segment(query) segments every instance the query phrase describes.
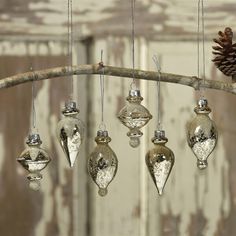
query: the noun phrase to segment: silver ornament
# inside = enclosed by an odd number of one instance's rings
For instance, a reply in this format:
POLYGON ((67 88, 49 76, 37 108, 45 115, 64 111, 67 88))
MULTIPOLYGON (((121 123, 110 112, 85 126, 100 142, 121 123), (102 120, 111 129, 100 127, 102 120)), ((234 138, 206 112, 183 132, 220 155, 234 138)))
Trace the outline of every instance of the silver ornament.
POLYGON ((108 186, 114 178, 116 174, 118 166, 118 160, 115 153, 114 152, 110 147, 108 144, 111 140, 112 139, 108 136, 108 132, 106 131, 99 130, 95 139, 97 145, 93 151, 90 155, 88 161, 88 171, 93 180, 97 185, 99 187, 99 191, 98 192, 100 196, 105 196, 107 193, 107 188, 108 186))
POLYGON ((145 126, 152 117, 152 116, 148 110, 142 105, 141 106, 141 101, 143 100, 142 96, 140 94, 140 90, 129 90, 129 95, 126 100, 128 101, 128 102, 124 108, 122 108, 118 115, 119 120, 128 128, 131 130, 127 133, 127 135, 130 139, 130 143, 129 141, 130 146, 134 147, 134 148, 139 146, 140 142, 139 138, 144 134, 139 130, 144 126, 145 126))
POLYGON ((30 182, 29 187, 34 190, 39 190, 40 188, 40 181, 42 178, 42 176, 40 172, 41 171, 46 167, 51 160, 46 151, 39 147, 42 143, 39 134, 30 134, 26 143, 27 143, 28 146, 21 154, 17 159, 17 161, 30 173, 27 177, 30 182))
POLYGON ((198 101, 198 105, 196 106, 194 110, 197 115, 196 116, 190 123, 187 128, 187 140, 190 147, 197 158, 197 165, 199 169, 204 169, 208 166, 207 159, 210 154, 211 154, 215 147, 216 146, 218 137, 217 130, 215 123, 210 119, 209 114, 212 110, 208 107, 208 103, 207 100, 202 98, 198 101))
POLYGON ((77 117, 79 111, 76 107, 76 103, 72 101, 65 103, 65 107, 62 113, 65 117, 61 120, 59 122, 57 128, 57 136, 71 168, 74 164, 77 157, 79 153, 80 147, 84 137, 84 125, 82 121, 77 117))
POLYGON ((159 195, 162 195, 165 185, 173 167, 175 159, 173 152, 167 147, 164 145, 166 144, 168 140, 165 136, 165 132, 162 130, 157 130, 155 131, 155 135, 152 139, 153 144, 154 143, 155 147, 147 152, 146 157, 146 164, 148 168, 150 174, 158 191, 159 195))

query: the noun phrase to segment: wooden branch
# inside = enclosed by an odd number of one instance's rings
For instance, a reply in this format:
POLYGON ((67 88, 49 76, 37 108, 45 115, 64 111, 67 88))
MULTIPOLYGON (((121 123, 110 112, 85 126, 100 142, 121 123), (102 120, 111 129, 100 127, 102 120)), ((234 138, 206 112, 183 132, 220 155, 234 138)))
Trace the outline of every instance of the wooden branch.
MULTIPOLYGON (((20 74, 5 78, 0 80, 0 89, 7 88, 32 81, 36 81, 55 78, 63 77, 71 75, 85 75, 98 74, 103 73, 103 68, 105 75, 121 77, 133 78, 133 74, 136 79, 141 79, 153 81, 158 81, 158 73, 155 71, 151 71, 135 70, 133 73, 133 69, 108 66, 106 66, 100 63, 93 65, 85 65, 73 66, 71 71, 68 67, 61 67, 43 70, 31 72, 20 74)), ((236 94, 236 85, 232 83, 225 83, 220 81, 212 80, 207 80, 199 79, 195 76, 186 76, 174 74, 165 73, 161 73, 161 81, 166 82, 179 84, 189 86, 196 90, 200 87, 204 87, 204 88, 220 90, 234 94, 236 94)))

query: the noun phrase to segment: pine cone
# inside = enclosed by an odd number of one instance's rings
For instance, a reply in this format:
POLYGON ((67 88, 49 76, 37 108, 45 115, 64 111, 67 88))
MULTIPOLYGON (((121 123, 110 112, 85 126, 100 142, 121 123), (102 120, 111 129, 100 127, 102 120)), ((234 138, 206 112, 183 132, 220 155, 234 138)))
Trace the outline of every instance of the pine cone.
POLYGON ((213 46, 212 48, 216 51, 213 51, 213 54, 217 56, 212 60, 217 68, 224 74, 227 76, 231 76, 235 78, 236 76, 236 43, 232 44, 233 33, 231 28, 227 27, 224 32, 219 31, 218 34, 220 36, 219 39, 213 39, 214 42, 218 44, 218 46, 213 46))

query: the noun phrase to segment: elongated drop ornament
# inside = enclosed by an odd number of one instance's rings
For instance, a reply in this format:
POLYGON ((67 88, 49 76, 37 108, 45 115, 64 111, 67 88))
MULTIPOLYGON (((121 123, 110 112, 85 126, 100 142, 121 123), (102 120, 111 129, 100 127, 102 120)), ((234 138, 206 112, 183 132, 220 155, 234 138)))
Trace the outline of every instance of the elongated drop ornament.
POLYGON ((26 143, 28 146, 20 155, 17 159, 18 162, 22 165, 24 169, 26 169, 29 173, 27 177, 30 182, 29 185, 31 189, 35 190, 39 190, 40 188, 40 181, 42 178, 42 176, 40 172, 41 171, 46 167, 51 160, 46 151, 39 147, 42 143, 39 134, 30 134, 26 143))
POLYGON ((65 107, 62 113, 65 117, 61 120, 59 122, 57 128, 57 136, 61 146, 64 152, 69 163, 70 167, 73 167, 80 150, 80 147, 82 143, 84 136, 84 125, 82 121, 77 117, 79 111, 76 106, 76 102, 70 101, 65 104, 65 107))
POLYGON ((153 139, 152 137, 152 142, 155 144, 154 148, 148 151, 146 155, 146 164, 148 168, 150 174, 158 191, 159 195, 162 195, 165 185, 173 167, 175 159, 174 154, 169 148, 165 146, 168 140, 165 136, 165 132, 162 130, 156 130, 153 139))
POLYGON ((99 188, 98 192, 100 196, 105 196, 107 193, 107 188, 108 186, 114 178, 116 174, 118 166, 118 160, 115 153, 114 152, 108 144, 111 140, 112 139, 108 136, 108 132, 106 131, 99 130, 95 139, 97 145, 93 151, 90 155, 88 161, 88 171, 91 177, 96 184, 99 188))
POLYGON ((210 119, 209 114, 212 110, 208 107, 208 103, 207 100, 202 98, 198 101, 198 105, 196 106, 194 110, 196 114, 196 116, 189 124, 187 128, 187 138, 188 144, 197 158, 197 165, 199 169, 205 169, 208 165, 207 159, 210 154, 211 154, 215 147, 216 146, 218 137, 217 130, 215 123, 210 119))
POLYGON ((126 100, 128 101, 128 102, 125 107, 122 108, 118 115, 118 117, 122 124, 123 124, 128 128, 130 129, 127 135, 130 139, 129 143, 131 147, 138 147, 140 143, 140 137, 144 134, 139 130, 144 126, 145 126, 152 117, 152 116, 148 110, 142 105, 141 106, 141 101, 143 100, 142 96, 140 94, 140 90, 129 90, 129 95, 126 100))

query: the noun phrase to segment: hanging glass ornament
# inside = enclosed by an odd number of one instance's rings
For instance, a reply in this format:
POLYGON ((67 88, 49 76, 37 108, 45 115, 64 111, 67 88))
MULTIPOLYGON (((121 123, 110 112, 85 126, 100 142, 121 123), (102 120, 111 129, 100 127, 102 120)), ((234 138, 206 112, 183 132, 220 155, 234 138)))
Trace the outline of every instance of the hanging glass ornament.
POLYGON ((90 155, 88 161, 88 171, 93 180, 97 185, 99 187, 99 191, 98 192, 100 196, 105 196, 107 193, 107 188, 108 186, 114 178, 116 174, 118 166, 118 160, 115 153, 114 152, 110 147, 108 144, 111 140, 111 139, 108 135, 108 131, 99 130, 95 139, 97 145, 93 151, 90 155))
POLYGON ((155 133, 154 137, 152 139, 153 144, 154 143, 155 147, 147 152, 146 157, 146 164, 153 180, 158 191, 159 195, 162 195, 163 191, 164 188, 171 171, 174 164, 175 158, 173 153, 169 148, 165 146, 168 140, 165 136, 165 131, 161 130, 156 130, 155 133))
POLYGON ((199 169, 204 169, 208 166, 207 159, 210 154, 211 154, 215 147, 217 143, 217 137, 218 139, 217 130, 214 122, 210 119, 209 114, 212 110, 208 107, 208 103, 206 99, 201 98, 198 102, 197 106, 194 110, 197 115, 196 116, 190 123, 187 130, 187 140, 190 147, 197 158, 197 165, 199 169))
POLYGON ((78 155, 79 154, 80 146, 83 140, 84 136, 84 125, 82 121, 77 117, 79 111, 76 106, 76 102, 70 101, 65 104, 65 107, 62 113, 65 117, 61 120, 59 122, 57 128, 57 136, 63 150, 66 155, 67 159, 71 168, 73 166, 78 155))
POLYGON ((142 96, 140 94, 140 90, 135 90, 133 89, 129 91, 129 95, 126 100, 128 101, 127 105, 123 108, 121 110, 118 115, 119 120, 127 127, 131 130, 127 133, 127 135, 130 139, 130 143, 129 141, 130 146, 134 147, 134 148, 139 146, 140 142, 139 138, 144 134, 139 129, 143 127, 143 126, 147 124, 148 122, 152 117, 152 116, 148 110, 142 105, 141 106, 141 101, 143 100, 142 96))
POLYGON ((46 151, 39 147, 42 143, 39 134, 35 134, 30 134, 26 143, 28 146, 21 154, 17 159, 17 161, 30 173, 27 177, 30 182, 29 185, 31 189, 35 190, 39 190, 40 188, 40 181, 42 178, 42 176, 40 172, 41 171, 47 166, 51 159, 50 158, 46 152, 46 151))

